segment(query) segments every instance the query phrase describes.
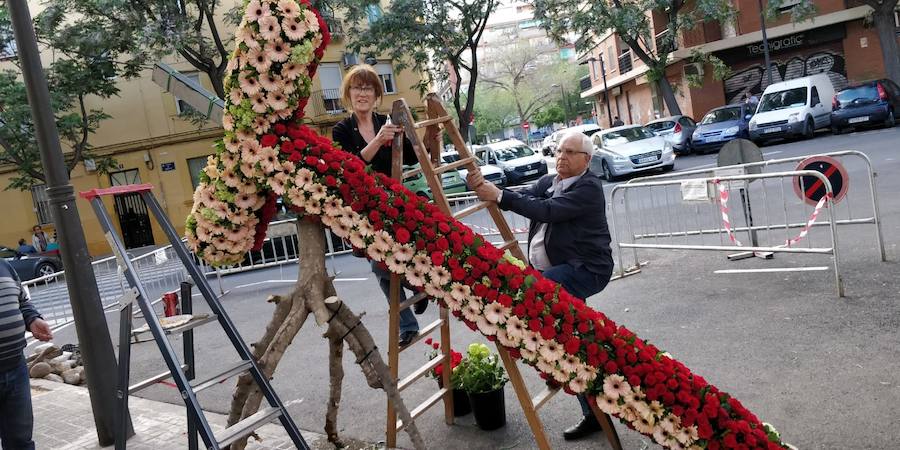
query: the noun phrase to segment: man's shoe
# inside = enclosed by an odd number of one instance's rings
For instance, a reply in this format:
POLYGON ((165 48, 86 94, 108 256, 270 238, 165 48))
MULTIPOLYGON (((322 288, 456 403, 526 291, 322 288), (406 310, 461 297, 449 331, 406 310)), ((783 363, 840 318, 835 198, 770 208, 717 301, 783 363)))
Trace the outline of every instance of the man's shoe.
POLYGON ((412 343, 412 341, 419 335, 418 331, 408 331, 400 333, 399 346, 401 347, 405 347, 412 343))
POLYGON ((594 416, 583 416, 580 422, 574 426, 565 430, 563 436, 565 440, 574 440, 582 438, 601 430, 601 427, 594 416))
POLYGON ((416 315, 420 315, 424 313, 426 310, 428 306, 429 301, 428 298, 424 298, 414 304, 414 312, 416 315))

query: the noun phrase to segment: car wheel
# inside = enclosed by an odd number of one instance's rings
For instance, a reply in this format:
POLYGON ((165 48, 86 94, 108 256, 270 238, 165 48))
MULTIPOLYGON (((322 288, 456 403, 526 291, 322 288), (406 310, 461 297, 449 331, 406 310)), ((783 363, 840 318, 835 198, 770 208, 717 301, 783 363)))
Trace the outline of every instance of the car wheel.
POLYGON ((36 267, 35 272, 37 277, 41 277, 54 274, 58 271, 56 267, 51 263, 47 262, 43 262, 36 267))
POLYGON ((614 176, 609 167, 607 162, 604 160, 602 163, 602 170, 604 179, 608 181, 614 181, 615 176, 614 176))
POLYGON ((811 118, 807 118, 803 131, 803 139, 813 139, 815 130, 814 124, 811 118))
POLYGON ((884 126, 888 128, 890 128, 894 126, 896 122, 893 110, 889 110, 887 118, 886 118, 884 126))
POLYGON ((665 173, 670 172, 674 170, 674 164, 675 166, 674 162, 673 164, 665 166, 663 166, 663 173, 665 173))

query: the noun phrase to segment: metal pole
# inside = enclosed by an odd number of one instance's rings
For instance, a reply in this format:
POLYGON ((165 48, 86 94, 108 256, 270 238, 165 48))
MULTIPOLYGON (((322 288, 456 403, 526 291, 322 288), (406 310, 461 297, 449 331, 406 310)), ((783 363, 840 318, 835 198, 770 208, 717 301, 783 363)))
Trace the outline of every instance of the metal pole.
POLYGON ((609 96, 608 92, 606 75, 605 68, 605 64, 601 53, 599 60, 601 64, 601 73, 603 82, 604 92, 604 101, 606 106, 607 112, 607 117, 611 127, 612 124, 612 118, 611 109, 609 101, 609 96))
POLYGON ((773 84, 773 78, 772 74, 769 50, 764 12, 762 0, 758 0, 762 38, 767 78, 767 86, 773 84))
POLYGON ((560 89, 563 102, 564 110, 564 118, 566 127, 570 126, 569 125, 569 112, 568 101, 563 87, 561 83, 559 86, 560 89))
MULTIPOLYGON (((18 51, 18 56, 31 109, 46 182, 51 213, 56 225, 61 257, 66 271, 67 288, 71 302, 78 340, 83 358, 94 420, 100 446, 111 446, 114 442, 117 365, 94 274, 72 187, 65 164, 38 49, 28 4, 22 0, 6 0, 18 51)), ((128 420, 128 436, 134 435, 129 415, 128 420)))

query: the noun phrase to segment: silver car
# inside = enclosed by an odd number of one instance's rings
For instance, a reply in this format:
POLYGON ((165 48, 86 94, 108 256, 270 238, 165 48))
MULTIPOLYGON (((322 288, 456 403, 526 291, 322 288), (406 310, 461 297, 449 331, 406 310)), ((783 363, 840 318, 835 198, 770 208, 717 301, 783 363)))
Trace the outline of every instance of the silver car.
POLYGON ((692 148, 691 137, 697 126, 695 122, 692 118, 682 115, 668 117, 654 120, 647 123, 645 127, 653 132, 658 136, 663 137, 672 143, 673 149, 676 154, 687 154, 692 152, 692 148))
POLYGON ((593 135, 591 139, 594 146, 594 154, 590 164, 591 171, 611 182, 620 176, 646 170, 661 169, 666 172, 674 169, 675 160, 672 143, 639 125, 629 125, 605 130, 593 135))

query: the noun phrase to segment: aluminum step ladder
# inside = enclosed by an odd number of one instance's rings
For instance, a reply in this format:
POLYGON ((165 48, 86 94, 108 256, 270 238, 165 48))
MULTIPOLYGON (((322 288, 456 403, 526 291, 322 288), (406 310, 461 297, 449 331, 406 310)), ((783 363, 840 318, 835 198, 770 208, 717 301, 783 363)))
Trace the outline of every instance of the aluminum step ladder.
MULTIPOLYGON (((391 115, 393 123, 403 127, 404 135, 411 140, 421 167, 402 174, 402 180, 422 173, 428 183, 435 205, 448 215, 458 220, 484 209, 488 212, 504 240, 497 248, 510 251, 512 255, 523 261, 527 260, 503 213, 495 202, 483 202, 453 213, 443 191, 442 173, 460 168, 481 172, 476 159, 468 148, 452 118, 447 112, 436 94, 430 93, 425 98, 427 119, 416 123, 406 102, 403 98, 394 102, 391 115), (442 166, 440 159, 441 131, 446 132, 459 156, 458 160, 442 166), (415 130, 425 128, 424 139, 420 139, 415 130)), ((542 450, 552 449, 537 411, 557 393, 559 389, 546 388, 532 399, 515 361, 501 344, 496 344, 497 349, 538 446, 542 450)), ((611 418, 597 407, 596 402, 592 397, 589 403, 613 450, 622 450, 621 444, 611 418)), ((397 170, 398 158, 394 157, 394 170, 397 170)), ((396 148, 400 140, 394 140, 396 148)))
POLYGON ((163 380, 171 378, 179 390, 187 410, 189 446, 191 450, 197 448, 197 433, 207 449, 218 450, 250 434, 261 426, 278 419, 297 448, 305 450, 310 449, 285 407, 256 363, 248 346, 243 340, 187 248, 166 216, 161 206, 151 191, 153 186, 149 184, 140 184, 85 191, 79 195, 89 201, 128 285, 120 305, 122 309, 120 320, 120 341, 118 365, 117 408, 115 428, 115 446, 117 450, 125 449, 127 445, 126 424, 125 418, 129 395, 163 380), (122 239, 116 231, 101 197, 127 193, 138 193, 154 216, 195 284, 208 304, 212 314, 194 317, 190 322, 165 330, 155 313, 149 297, 126 253, 122 239), (243 372, 249 372, 268 403, 267 407, 218 433, 213 432, 197 398, 197 393, 243 372), (192 329, 208 323, 219 323, 240 358, 211 377, 203 380, 194 380, 192 329), (131 325, 132 309, 136 302, 167 365, 168 371, 129 386, 131 325), (183 333, 191 345, 184 364, 180 362, 167 336, 183 333))

